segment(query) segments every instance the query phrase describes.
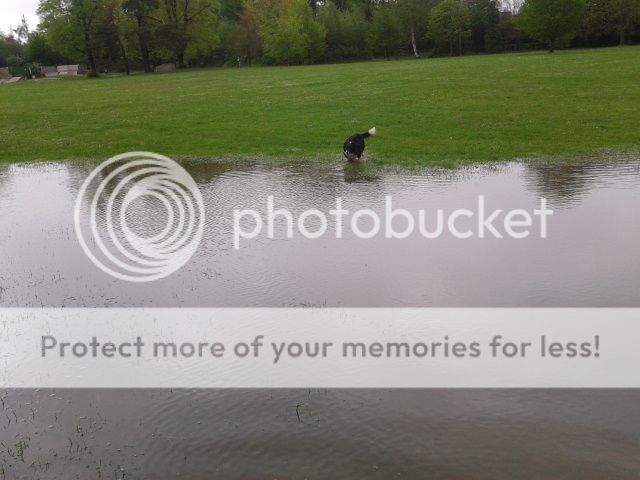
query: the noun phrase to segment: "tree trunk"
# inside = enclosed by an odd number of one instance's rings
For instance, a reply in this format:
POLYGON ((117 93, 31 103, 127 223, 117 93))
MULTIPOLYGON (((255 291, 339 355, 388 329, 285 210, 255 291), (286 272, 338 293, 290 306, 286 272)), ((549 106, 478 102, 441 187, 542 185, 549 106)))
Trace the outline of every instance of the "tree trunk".
POLYGON ((150 61, 150 55, 149 50, 145 43, 143 45, 141 40, 141 51, 144 69, 146 73, 150 73, 152 71, 150 61))
POLYGON ((178 66, 180 68, 185 68, 184 58, 185 56, 185 49, 180 48, 176 53, 178 66))
POLYGON ((125 46, 121 39, 118 36, 118 41, 119 47, 121 51, 121 55, 123 60, 126 75, 130 75, 130 67, 128 57, 125 46))
POLYGON ((411 28, 411 38, 412 46, 415 58, 420 58, 420 55, 418 51, 416 43, 415 34, 413 26, 411 28))
POLYGON ((459 33, 458 38, 458 52, 459 56, 462 56, 462 33, 459 33))
POLYGON ((184 60, 186 49, 187 49, 188 41, 189 24, 190 20, 189 13, 189 6, 190 0, 185 0, 183 13, 182 34, 181 43, 179 47, 178 57, 178 61, 180 68, 186 67, 184 60))
POLYGON ((624 46, 625 44, 625 32, 624 28, 623 28, 619 30, 619 44, 620 46, 624 46))
POLYGON ((150 73, 152 71, 150 61, 150 54, 147 42, 144 18, 141 13, 136 14, 137 29, 138 39, 140 47, 144 70, 146 73, 150 73))
POLYGON ((96 76, 97 74, 97 67, 90 34, 87 28, 84 28, 84 34, 85 46, 91 75, 96 76))

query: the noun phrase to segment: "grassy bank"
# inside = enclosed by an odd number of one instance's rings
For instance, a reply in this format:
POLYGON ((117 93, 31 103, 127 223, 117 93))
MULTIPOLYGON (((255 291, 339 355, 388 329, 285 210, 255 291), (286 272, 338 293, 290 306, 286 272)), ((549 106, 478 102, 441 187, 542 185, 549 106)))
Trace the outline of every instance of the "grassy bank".
POLYGON ((639 146, 638 122, 640 110, 640 47, 569 51, 554 54, 536 53, 296 67, 198 70, 169 74, 110 78, 49 80, 0 86, 0 161, 101 158, 132 150, 148 150, 176 157, 218 157, 222 156, 339 159, 342 141, 350 134, 377 125, 380 135, 367 146, 372 160, 382 163, 450 164, 459 161, 485 161, 527 156, 589 155, 602 148, 631 148, 639 146))

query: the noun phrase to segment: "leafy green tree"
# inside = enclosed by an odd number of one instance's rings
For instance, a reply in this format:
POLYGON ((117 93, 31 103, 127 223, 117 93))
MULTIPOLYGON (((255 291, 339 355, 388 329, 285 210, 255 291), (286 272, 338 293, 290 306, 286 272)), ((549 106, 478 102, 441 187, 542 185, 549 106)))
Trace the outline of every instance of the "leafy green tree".
POLYGON ((640 26, 640 0, 587 0, 585 16, 585 27, 588 34, 598 35, 616 35, 619 44, 624 45, 626 41, 626 37, 640 26))
POLYGON ((306 42, 301 19, 291 15, 285 15, 278 19, 274 30, 268 33, 265 39, 265 55, 270 59, 277 63, 281 63, 289 65, 293 63, 303 63, 306 55, 305 48, 306 42))
POLYGON ((218 22, 215 12, 209 12, 210 18, 202 17, 192 25, 188 39, 187 48, 185 52, 186 64, 202 65, 206 64, 214 55, 215 51, 219 50, 220 44, 220 39, 216 26, 218 22))
POLYGON ((278 15, 278 11, 280 6, 280 0, 243 0, 239 21, 240 20, 242 45, 244 55, 249 63, 255 60, 262 58, 264 54, 264 48, 263 41, 275 27, 278 15))
POLYGON ((162 17, 163 23, 157 28, 156 32, 158 39, 165 51, 170 52, 180 67, 186 66, 187 57, 191 58, 208 50, 208 44, 217 43, 217 37, 212 26, 216 22, 218 5, 214 0, 162 0, 162 17))
POLYGON ((219 0, 219 14, 220 18, 233 22, 237 22, 240 16, 243 9, 243 0, 219 0))
POLYGON ((123 12, 134 20, 134 30, 138 43, 143 66, 145 72, 152 72, 151 59, 151 52, 154 36, 156 20, 154 16, 159 6, 159 0, 125 0, 122 5, 123 12))
POLYGON ((341 17, 342 13, 333 2, 328 2, 323 5, 319 6, 317 12, 317 20, 321 23, 325 30, 326 34, 325 39, 326 43, 327 57, 330 60, 339 60, 343 59, 342 50, 346 42, 345 40, 346 32, 344 32, 341 17))
POLYGON ((302 17, 303 19, 303 27, 306 34, 307 40, 306 50, 308 63, 313 63, 321 59, 325 53, 326 47, 325 41, 326 33, 323 27, 314 17, 311 10, 305 9, 305 12, 302 17))
POLYGON ((41 32, 32 32, 29 36, 26 48, 26 53, 25 57, 28 62, 36 63, 42 65, 56 65, 65 61, 63 57, 52 48, 45 34, 41 32))
POLYGON ((353 4, 344 10, 339 10, 333 2, 327 2, 317 8, 317 19, 323 26, 326 32, 326 59, 333 61, 349 59, 371 58, 370 33, 370 25, 366 20, 362 9, 353 4))
POLYGON ((96 37, 104 63, 108 65, 121 67, 128 76, 130 73, 130 53, 131 48, 129 39, 134 29, 134 25, 132 19, 124 13, 122 0, 105 0, 104 20, 97 30, 96 37))
POLYGON ((343 55, 347 58, 372 58, 372 41, 371 24, 367 21, 363 8, 353 3, 343 14, 341 20, 342 27, 345 32, 345 45, 343 48, 343 55))
POLYGON ((5 35, 0 32, 0 65, 5 65, 14 66, 23 62, 24 51, 24 47, 13 35, 5 35))
POLYGON ((548 47, 550 52, 554 52, 558 48, 567 44, 573 39, 578 31, 585 8, 585 0, 526 0, 516 19, 516 25, 533 38, 545 43, 548 47))
POLYGON ((42 21, 40 26, 46 30, 52 46, 70 59, 77 59, 82 58, 87 61, 91 76, 97 75, 97 32, 101 22, 104 21, 104 4, 102 0, 41 0, 38 9, 38 13, 42 21))
POLYGON ((495 52, 501 50, 500 29, 500 17, 499 4, 498 0, 467 0, 467 4, 470 12, 470 20, 471 38, 475 52, 495 52))
POLYGON ((274 25, 265 32, 264 47, 266 57, 274 62, 288 65, 296 63, 312 63, 318 60, 324 54, 326 33, 324 27, 314 18, 312 9, 306 0, 284 0, 281 6, 280 13, 274 25))
POLYGON ((384 54, 385 58, 388 60, 390 56, 396 56, 399 52, 403 39, 402 26, 400 21, 391 9, 382 7, 376 10, 373 16, 372 32, 374 49, 384 54))
POLYGON ((453 56, 454 48, 454 44, 457 44, 458 55, 462 55, 463 49, 463 40, 470 36, 470 25, 471 21, 468 7, 460 0, 444 0, 432 9, 429 18, 429 36, 433 40, 437 47, 442 48, 448 46, 449 54, 453 56))
POLYGON ((242 26, 239 22, 235 22, 227 19, 222 19, 219 23, 217 28, 218 36, 220 40, 220 46, 219 50, 223 64, 227 64, 231 62, 236 65, 239 58, 242 63, 246 57, 244 46, 242 26))
POLYGON ((395 6, 398 16, 402 23, 404 28, 406 41, 411 44, 412 51, 416 59, 420 57, 418 46, 418 39, 426 37, 426 28, 428 24, 428 16, 431 9, 435 5, 435 0, 396 0, 395 6))

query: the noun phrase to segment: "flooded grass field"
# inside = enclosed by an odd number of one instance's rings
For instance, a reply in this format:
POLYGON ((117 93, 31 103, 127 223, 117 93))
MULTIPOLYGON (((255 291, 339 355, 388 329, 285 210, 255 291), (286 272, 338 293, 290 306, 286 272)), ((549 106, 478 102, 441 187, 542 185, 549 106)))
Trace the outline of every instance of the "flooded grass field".
MULTIPOLYGON (((205 236, 195 256, 176 274, 151 284, 128 284, 105 275, 82 253, 73 229, 73 208, 80 185, 94 166, 81 162, 0 164, 0 307, 283 307, 368 307, 372 306, 497 307, 640 307, 640 161, 636 156, 566 164, 534 162, 415 172, 393 172, 313 163, 272 165, 195 162, 183 164, 199 185, 207 213, 205 236), (548 238, 425 239, 417 235, 401 240, 324 237, 320 239, 256 237, 233 249, 233 208, 265 209, 267 196, 272 195, 277 205, 297 213, 312 207, 328 212, 340 196, 348 208, 384 209, 385 196, 392 195, 395 205, 409 210, 470 208, 484 194, 488 207, 535 209, 543 196, 555 213, 549 220, 548 238)), ((16 390, 0 392, 0 479, 118 479, 303 478, 564 479, 637 479, 640 475, 640 391, 603 390, 16 390)), ((164 214, 159 205, 149 201, 142 219, 151 222, 164 214)))
MULTIPOLYGON (((186 164, 204 196, 207 223, 199 250, 184 268, 167 279, 140 285, 114 279, 98 270, 82 252, 74 233, 73 212, 77 191, 93 166, 80 163, 18 164, 0 165, 0 287, 0 305, 7 307, 63 307, 282 306, 437 306, 441 307, 490 306, 639 306, 640 279, 640 210, 640 162, 632 159, 566 165, 513 163, 504 165, 415 173, 376 173, 369 170, 312 164, 270 167, 199 163, 186 164), (266 212, 267 196, 273 196, 275 205, 298 213, 310 208, 329 211, 339 196, 347 209, 368 208, 383 212, 386 195, 392 196, 395 207, 413 210, 475 208, 480 194, 486 197, 487 209, 538 208, 540 197, 546 197, 555 214, 549 219, 547 239, 535 235, 518 240, 508 238, 458 239, 445 235, 432 241, 416 234, 402 240, 377 237, 365 241, 346 231, 343 239, 330 235, 312 241, 299 235, 285 239, 285 228, 276 227, 274 240, 263 235, 241 242, 239 251, 233 248, 233 210, 250 208, 266 212)), ((137 220, 143 227, 166 215, 161 203, 148 202, 137 220)))

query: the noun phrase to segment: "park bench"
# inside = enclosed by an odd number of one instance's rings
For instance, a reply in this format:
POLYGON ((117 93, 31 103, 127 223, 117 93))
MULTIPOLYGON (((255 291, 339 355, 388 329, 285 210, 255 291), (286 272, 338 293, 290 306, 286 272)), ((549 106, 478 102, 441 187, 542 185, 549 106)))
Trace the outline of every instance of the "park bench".
POLYGON ((40 71, 43 76, 47 78, 56 77, 58 76, 58 71, 56 66, 40 66, 40 71))
POLYGON ((79 65, 61 65, 57 67, 57 71, 59 76, 77 76, 79 71, 79 65))
POLYGON ((161 64, 155 67, 154 70, 156 72, 174 72, 176 71, 176 67, 175 63, 164 63, 166 64, 161 64))

